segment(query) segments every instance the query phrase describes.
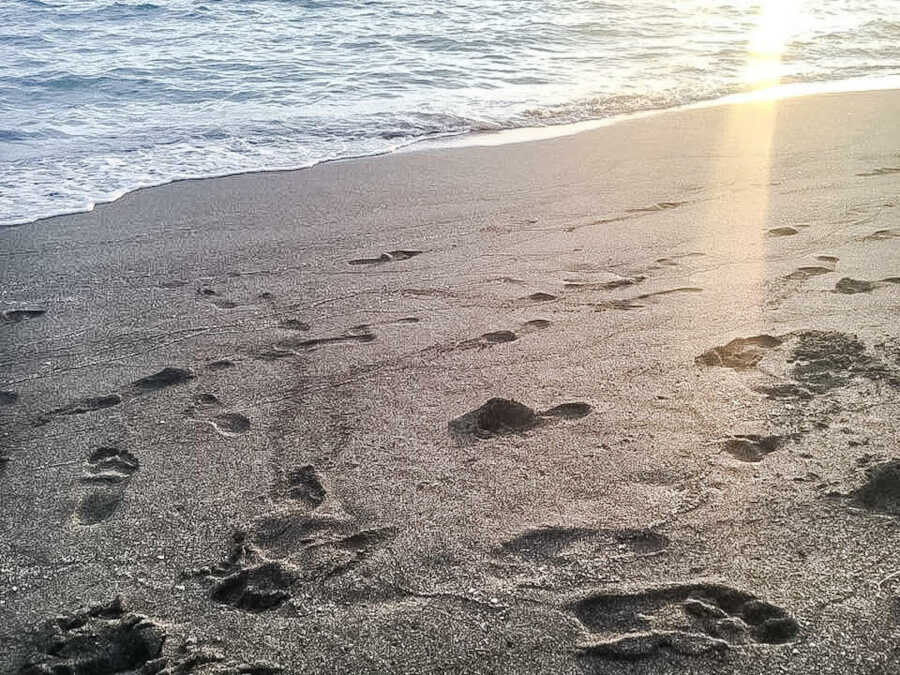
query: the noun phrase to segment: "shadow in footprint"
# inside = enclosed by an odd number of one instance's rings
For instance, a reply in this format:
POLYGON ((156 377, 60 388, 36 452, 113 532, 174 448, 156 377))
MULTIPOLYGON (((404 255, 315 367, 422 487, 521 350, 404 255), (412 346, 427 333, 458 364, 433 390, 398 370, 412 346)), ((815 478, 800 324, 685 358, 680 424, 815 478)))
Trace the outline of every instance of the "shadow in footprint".
POLYGON ((19 396, 17 392, 10 390, 0 390, 0 406, 6 406, 14 404, 18 401, 19 396))

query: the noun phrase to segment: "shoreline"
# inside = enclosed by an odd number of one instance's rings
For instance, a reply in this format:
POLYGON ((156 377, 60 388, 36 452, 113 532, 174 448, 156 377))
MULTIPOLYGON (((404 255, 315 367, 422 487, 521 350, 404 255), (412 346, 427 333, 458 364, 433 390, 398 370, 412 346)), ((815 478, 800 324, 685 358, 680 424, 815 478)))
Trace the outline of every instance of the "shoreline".
POLYGON ((669 108, 645 110, 614 115, 609 117, 538 127, 507 128, 489 131, 473 131, 419 138, 383 152, 324 160, 307 166, 258 169, 211 175, 184 177, 123 190, 113 198, 93 203, 87 208, 44 216, 21 222, 0 225, 0 229, 24 227, 59 217, 89 213, 98 207, 114 203, 132 193, 182 182, 199 181, 239 176, 309 170, 327 164, 390 156, 404 153, 468 147, 495 146, 560 138, 615 125, 626 121, 643 119, 660 115, 768 100, 782 100, 799 97, 846 93, 859 93, 900 89, 900 75, 802 82, 771 86, 765 89, 730 94, 714 99, 684 104, 669 108))
POLYGON ((0 671, 29 673, 91 666, 98 672, 291 673, 559 673, 563 675, 641 675, 848 672, 884 675, 900 671, 896 641, 900 559, 898 448, 900 433, 900 205, 898 201, 900 90, 783 99, 654 115, 547 141, 405 153, 318 165, 312 169, 183 181, 134 192, 89 213, 61 216, 50 226, 0 229, 0 671))

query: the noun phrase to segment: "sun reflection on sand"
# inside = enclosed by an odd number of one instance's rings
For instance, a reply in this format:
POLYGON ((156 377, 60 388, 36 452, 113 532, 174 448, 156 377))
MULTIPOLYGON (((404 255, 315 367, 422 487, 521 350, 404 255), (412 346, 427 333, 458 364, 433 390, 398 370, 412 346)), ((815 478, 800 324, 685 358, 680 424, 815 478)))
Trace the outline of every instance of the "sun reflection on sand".
MULTIPOLYGON (((767 230, 774 226, 770 218, 771 191, 773 186, 772 163, 777 122, 777 112, 781 101, 773 97, 759 96, 732 107, 722 132, 721 151, 712 167, 711 183, 732 193, 734 206, 729 242, 713 242, 719 250, 736 262, 746 263, 738 268, 750 285, 761 293, 743 320, 762 323, 762 312, 765 301, 763 293, 768 238, 767 230)), ((791 33, 802 19, 797 10, 797 2, 790 0, 766 0, 761 7, 756 27, 750 36, 745 69, 745 82, 754 91, 769 90, 780 85, 782 56, 791 33)))

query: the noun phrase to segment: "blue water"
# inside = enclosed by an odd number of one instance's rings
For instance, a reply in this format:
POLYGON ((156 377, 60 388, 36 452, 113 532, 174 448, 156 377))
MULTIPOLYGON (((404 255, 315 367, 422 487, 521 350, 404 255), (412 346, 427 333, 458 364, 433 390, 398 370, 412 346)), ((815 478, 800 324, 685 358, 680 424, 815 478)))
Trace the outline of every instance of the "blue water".
POLYGON ((776 36, 780 59, 772 66, 782 82, 813 82, 900 75, 900 0, 731 0, 421 0, 415 2, 387 0, 1 0, 0 5, 0 224, 20 223, 48 215, 83 210, 135 188, 178 179, 253 170, 309 166, 328 159, 386 152, 425 138, 482 130, 555 125, 707 100, 762 85, 747 62, 776 36))

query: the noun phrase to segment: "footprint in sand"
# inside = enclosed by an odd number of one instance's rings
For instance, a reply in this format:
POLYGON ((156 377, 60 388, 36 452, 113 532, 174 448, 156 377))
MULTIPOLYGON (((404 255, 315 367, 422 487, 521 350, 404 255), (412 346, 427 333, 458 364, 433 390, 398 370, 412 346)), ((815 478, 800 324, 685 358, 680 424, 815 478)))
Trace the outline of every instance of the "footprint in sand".
POLYGON ((669 547, 671 542, 667 536, 646 529, 596 529, 585 527, 566 527, 550 525, 543 525, 526 531, 502 543, 494 552, 499 556, 510 556, 526 562, 541 564, 545 563, 582 565, 585 559, 602 558, 604 553, 609 557, 620 557, 625 554, 637 557, 657 554, 669 547))
MULTIPOLYGON (((644 281, 648 278, 643 275, 638 275, 631 277, 624 277, 617 275, 608 273, 603 276, 602 280, 571 278, 564 279, 564 287, 568 289, 587 290, 612 290, 637 284, 644 281)), ((671 265, 678 265, 672 261, 671 265)))
POLYGON ((515 401, 501 398, 492 398, 480 407, 450 421, 448 425, 451 436, 459 442, 466 443, 491 438, 496 436, 522 433, 548 423, 554 419, 577 419, 588 415, 592 410, 592 406, 583 402, 574 402, 561 404, 542 412, 537 412, 525 405, 515 401))
POLYGON ((311 328, 310 324, 295 318, 291 318, 280 321, 279 327, 287 330, 307 332, 311 328))
POLYGON ((855 174, 858 176, 868 177, 875 176, 880 176, 893 174, 900 173, 900 167, 883 167, 879 168, 876 168, 866 172, 862 172, 855 174))
POLYGON ((736 370, 745 370, 755 367, 763 358, 766 351, 783 344, 782 338, 764 334, 747 338, 736 338, 725 345, 712 348, 695 358, 695 363, 706 366, 730 368, 736 370))
POLYGON ((626 213, 638 214, 643 213, 649 213, 673 209, 688 203, 684 201, 672 201, 670 202, 664 201, 645 207, 632 208, 626 209, 626 213))
POLYGON ((787 442, 796 440, 796 435, 772 435, 764 436, 753 434, 736 435, 724 441, 722 447, 725 452, 742 462, 755 463, 760 462, 768 455, 779 449, 787 442))
POLYGON ((834 290, 836 293, 847 294, 867 293, 885 284, 900 284, 900 277, 887 277, 878 282, 854 279, 848 277, 844 277, 837 282, 834 290))
POLYGON ((558 296, 543 292, 536 292, 522 299, 523 300, 536 303, 539 302, 548 302, 553 301, 558 299, 558 296))
POLYGON ((821 275, 833 272, 834 270, 830 268, 821 266, 802 266, 784 277, 785 279, 798 281, 802 281, 821 275))
POLYGON ((38 318, 46 314, 46 310, 42 309, 11 309, 0 312, 0 317, 7 322, 18 323, 26 320, 38 318))
POLYGON ((19 396, 17 392, 10 390, 0 390, 0 406, 6 406, 15 404, 18 400, 19 396))
POLYGON ((792 227, 779 227, 768 230, 767 236, 775 238, 782 237, 792 236, 797 234, 800 232, 798 230, 792 227))
POLYGON ((843 277, 836 283, 834 292, 844 294, 855 294, 869 292, 876 288, 876 284, 870 281, 853 279, 849 277, 843 277))
POLYGON ((892 229, 880 229, 864 237, 863 240, 868 240, 877 241, 888 240, 896 238, 900 238, 900 231, 892 229))
MULTIPOLYGON (((33 634, 26 659, 18 673, 97 674, 159 672, 161 664, 156 661, 161 655, 166 633, 162 627, 145 616, 124 611, 120 597, 111 602, 74 613, 57 616, 45 622, 33 634), (149 667, 151 662, 156 668, 149 667)), ((186 670, 176 672, 193 672, 186 670)))
POLYGON ((395 250, 380 254, 377 258, 361 258, 348 261, 349 265, 374 265, 405 260, 420 255, 423 251, 415 250, 395 250))
POLYGON ((892 460, 879 464, 868 469, 865 483, 859 488, 851 493, 851 498, 861 506, 872 511, 894 515, 900 515, 900 459, 892 459, 892 460))
POLYGON ((194 396, 194 405, 184 411, 185 416, 195 421, 209 424, 217 433, 226 438, 239 436, 249 431, 252 425, 250 419, 242 413, 228 411, 216 413, 222 404, 218 397, 210 393, 199 393, 194 396))
POLYGON ((481 349, 490 347, 500 344, 517 341, 521 337, 530 333, 547 328, 552 324, 549 320, 539 319, 534 319, 521 324, 517 332, 509 330, 502 330, 485 333, 477 338, 466 340, 460 343, 456 348, 463 349, 477 348, 481 349))
POLYGON ((612 310, 625 311, 642 308, 646 306, 639 301, 645 301, 664 296, 688 293, 698 293, 703 292, 703 288, 693 287, 681 287, 679 288, 669 289, 642 294, 630 298, 605 300, 588 304, 595 312, 600 312, 612 310))
POLYGON ((147 392, 159 390, 167 387, 185 383, 195 378, 193 372, 188 369, 170 367, 166 367, 161 370, 151 375, 138 379, 132 383, 132 387, 142 392, 147 392))
POLYGON ((227 412, 215 416, 207 420, 216 431, 221 435, 227 437, 234 437, 246 433, 251 427, 251 422, 246 416, 240 413, 231 412, 227 412))
POLYGON ((367 343, 375 341, 376 336, 369 325, 364 324, 350 328, 341 335, 305 339, 291 338, 278 341, 272 349, 256 355, 260 358, 268 360, 298 355, 298 350, 308 350, 323 346, 342 344, 367 343))
POLYGON ((320 589, 333 599, 334 594, 348 593, 351 601, 359 598, 358 585, 379 585, 379 578, 392 563, 384 548, 399 534, 394 526, 365 528, 355 519, 345 515, 342 508, 333 504, 329 514, 319 513, 319 507, 328 500, 320 475, 310 464, 286 474, 278 491, 284 500, 280 509, 256 520, 235 536, 231 552, 226 561, 198 573, 212 584, 209 594, 214 601, 253 613, 274 610, 292 599, 294 587, 302 583, 305 594, 320 589), (347 577, 356 569, 361 571, 348 583, 347 577), (327 585, 333 579, 336 585, 327 585))
POLYGON ((122 391, 99 396, 82 398, 47 412, 38 417, 34 424, 38 426, 48 423, 54 416, 62 416, 79 415, 102 410, 117 406, 125 400, 156 391, 167 387, 184 383, 194 378, 194 374, 188 369, 167 367, 154 374, 138 379, 122 391))
POLYGON ((123 499, 126 485, 139 468, 139 462, 131 452, 114 447, 100 447, 91 453, 87 461, 81 478, 81 482, 100 486, 83 497, 75 513, 76 522, 81 525, 93 525, 109 519, 119 507, 123 499))
POLYGON ((784 608, 758 599, 754 595, 728 586, 701 582, 671 585, 633 591, 596 593, 570 604, 567 608, 590 633, 590 640, 582 645, 580 651, 583 657, 616 661, 631 661, 673 653, 690 656, 722 652, 733 646, 758 643, 767 644, 785 644, 795 639, 800 629, 798 622, 784 608))

